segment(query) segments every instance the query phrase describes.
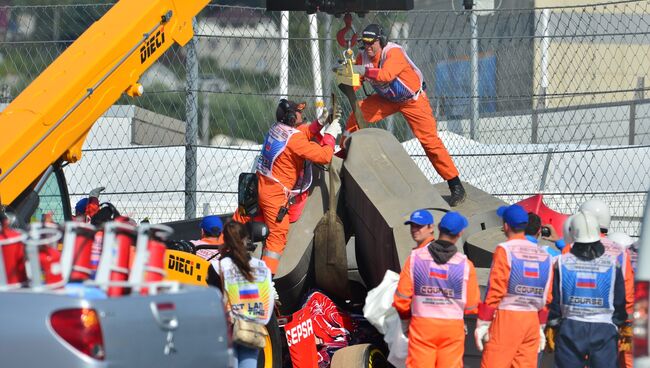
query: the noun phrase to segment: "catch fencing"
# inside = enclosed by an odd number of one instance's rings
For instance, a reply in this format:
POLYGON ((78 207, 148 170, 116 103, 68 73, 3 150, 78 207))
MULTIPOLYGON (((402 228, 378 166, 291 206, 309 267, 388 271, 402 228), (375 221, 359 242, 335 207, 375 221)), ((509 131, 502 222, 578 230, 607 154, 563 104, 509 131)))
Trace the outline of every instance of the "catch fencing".
MULTIPOLYGON (((648 1, 623 1, 580 5, 519 8, 528 2, 502 0, 496 9, 474 13, 453 9, 419 9, 403 12, 373 12, 352 19, 357 32, 369 23, 380 23, 391 41, 402 44, 425 77, 428 97, 438 121, 438 131, 466 182, 511 203, 542 192, 548 205, 559 212, 572 213, 583 200, 600 196, 613 208, 613 229, 637 236, 650 180, 650 102, 645 93, 650 64, 650 5, 648 1)), ((84 160, 66 168, 73 203, 97 185, 108 187, 103 197, 137 220, 170 221, 212 213, 224 213, 235 210, 238 173, 251 170, 262 140, 272 121, 279 98, 286 97, 308 102, 306 117, 317 117, 316 100, 329 104, 331 92, 338 93, 331 69, 343 55, 334 35, 344 26, 343 19, 324 14, 267 12, 262 8, 210 5, 195 20, 195 38, 186 48, 174 47, 140 78, 146 93, 138 99, 124 97, 95 125, 83 149, 84 160)), ((9 102, 94 21, 111 8, 110 4, 86 5, 16 6, 0 7, 0 98, 9 102)), ((398 114, 376 125, 393 132, 432 183, 441 182, 403 118, 398 114)), ((370 92, 368 88, 357 91, 359 98, 370 92)), ((350 114, 350 108, 344 103, 344 118, 350 114)))

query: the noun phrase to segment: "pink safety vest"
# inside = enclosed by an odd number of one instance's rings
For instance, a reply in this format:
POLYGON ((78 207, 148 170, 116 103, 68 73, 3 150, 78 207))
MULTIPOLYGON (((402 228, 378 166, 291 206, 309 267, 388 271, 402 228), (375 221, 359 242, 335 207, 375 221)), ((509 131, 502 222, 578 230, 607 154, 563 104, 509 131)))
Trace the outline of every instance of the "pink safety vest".
POLYGON ((507 291, 499 304, 498 309, 502 310, 525 311, 539 311, 544 307, 547 293, 550 287, 552 270, 552 257, 545 251, 530 241, 521 239, 514 239, 498 245, 506 251, 508 263, 510 267, 510 276, 507 291))
MULTIPOLYGON (((217 257, 219 253, 219 251, 215 249, 201 249, 197 251, 196 250, 196 255, 206 260, 217 259, 217 257)), ((194 245, 216 245, 216 244, 204 241, 205 240, 199 239, 201 240, 191 240, 190 242, 194 245)))
POLYGON ((626 273, 626 269, 628 253, 624 247, 616 243, 608 238, 604 237, 600 239, 600 240, 604 247, 605 253, 609 255, 620 264, 621 268, 622 274, 625 278, 626 273))
POLYGON ((286 148, 290 138, 295 134, 299 133, 299 130, 282 123, 275 123, 271 128, 265 138, 261 153, 258 159, 256 168, 257 172, 267 177, 281 185, 287 194, 291 197, 302 193, 308 190, 312 181, 311 170, 303 170, 296 183, 294 188, 286 188, 278 179, 274 177, 272 173, 275 161, 286 148))
POLYGON ((467 284, 469 277, 469 266, 465 255, 457 252, 446 264, 437 264, 431 256, 427 246, 411 251, 410 263, 414 290, 411 309, 412 315, 418 317, 444 319, 454 319, 463 320, 467 299, 467 284))

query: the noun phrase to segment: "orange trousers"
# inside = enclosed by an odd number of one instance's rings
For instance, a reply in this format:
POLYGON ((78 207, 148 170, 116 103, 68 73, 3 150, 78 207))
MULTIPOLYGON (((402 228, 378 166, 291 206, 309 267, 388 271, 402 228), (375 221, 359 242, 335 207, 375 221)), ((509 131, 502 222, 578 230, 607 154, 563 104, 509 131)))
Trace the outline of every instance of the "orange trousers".
POLYGON ((619 366, 622 368, 633 368, 633 356, 632 352, 619 352, 619 366))
POLYGON ((484 348, 481 363, 481 368, 532 368, 537 367, 539 342, 540 342, 540 326, 537 312, 529 312, 502 310, 497 310, 496 315, 489 329, 489 339, 484 348))
POLYGON ((408 346, 408 353, 406 361, 406 368, 413 368, 428 367, 435 368, 459 368, 463 367, 463 359, 465 338, 464 325, 464 320, 453 320, 439 319, 416 317, 412 317, 409 327, 408 337, 409 341, 408 346))
POLYGON ((267 225, 269 232, 262 255, 262 259, 274 275, 276 273, 280 258, 286 246, 286 240, 290 224, 298 220, 307 201, 308 191, 294 197, 293 202, 289 207, 288 213, 283 221, 279 223, 275 221, 280 208, 286 204, 286 197, 283 192, 278 192, 274 190, 266 189, 262 190, 258 199, 259 212, 254 218, 242 215, 237 210, 233 215, 232 219, 237 222, 244 223, 251 221, 262 221, 267 225))
MULTIPOLYGON (((414 135, 420 142, 428 158, 439 175, 445 180, 453 179, 459 175, 458 171, 442 141, 437 134, 437 124, 435 119, 426 94, 423 91, 417 100, 411 100, 401 103, 397 103, 391 102, 376 94, 372 95, 364 100, 358 102, 364 118, 369 123, 375 123, 397 112, 401 112, 411 129, 414 135)), ((346 125, 346 131, 351 133, 359 129, 354 113, 350 115, 346 125)))

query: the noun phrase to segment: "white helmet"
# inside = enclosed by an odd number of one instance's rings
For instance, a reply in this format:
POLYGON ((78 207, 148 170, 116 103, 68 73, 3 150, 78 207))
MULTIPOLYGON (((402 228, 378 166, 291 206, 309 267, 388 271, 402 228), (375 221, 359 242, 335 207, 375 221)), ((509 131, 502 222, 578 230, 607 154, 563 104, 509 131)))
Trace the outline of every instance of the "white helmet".
POLYGON ((596 218, 601 229, 608 229, 611 221, 611 217, 609 207, 605 202, 599 199, 594 198, 584 202, 579 208, 579 212, 587 211, 593 213, 596 218))
POLYGON ((634 239, 631 238, 631 237, 624 233, 619 232, 615 232, 607 235, 608 238, 614 242, 618 244, 627 249, 628 247, 634 243, 634 239))
POLYGON ((600 240, 599 224, 597 218, 591 213, 587 211, 583 212, 582 211, 570 217, 567 221, 569 222, 569 233, 576 243, 592 243, 600 240))
POLYGON ((575 241, 572 235, 571 234, 570 230, 571 216, 564 221, 563 228, 563 237, 565 242, 565 246, 568 245, 573 244, 575 241))

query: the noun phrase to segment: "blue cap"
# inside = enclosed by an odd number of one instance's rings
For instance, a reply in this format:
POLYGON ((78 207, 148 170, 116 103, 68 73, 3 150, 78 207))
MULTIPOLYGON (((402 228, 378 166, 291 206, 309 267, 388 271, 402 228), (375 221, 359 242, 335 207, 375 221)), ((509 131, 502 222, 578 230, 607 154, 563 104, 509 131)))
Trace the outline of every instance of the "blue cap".
POLYGON ((445 214, 440 221, 438 226, 441 231, 443 230, 448 233, 452 235, 458 235, 462 231, 468 226, 468 220, 458 212, 450 211, 445 214))
POLYGON ((410 215, 410 219, 404 223, 406 225, 410 224, 425 225, 429 225, 434 223, 434 219, 432 214, 428 211, 424 209, 420 209, 415 211, 410 215))
POLYGON ((207 234, 205 235, 214 236, 219 236, 223 228, 223 224, 219 216, 215 215, 211 215, 203 218, 201 225, 202 230, 207 234), (218 227, 218 230, 214 229, 218 227))
POLYGON ((518 230, 525 229, 528 222, 528 213, 520 205, 515 204, 508 206, 503 206, 499 207, 497 211, 497 215, 503 218, 504 222, 508 224, 512 228, 518 230))
POLYGON ((86 197, 78 201, 75 206, 75 214, 78 215, 85 214, 87 205, 88 203, 88 198, 86 197))

